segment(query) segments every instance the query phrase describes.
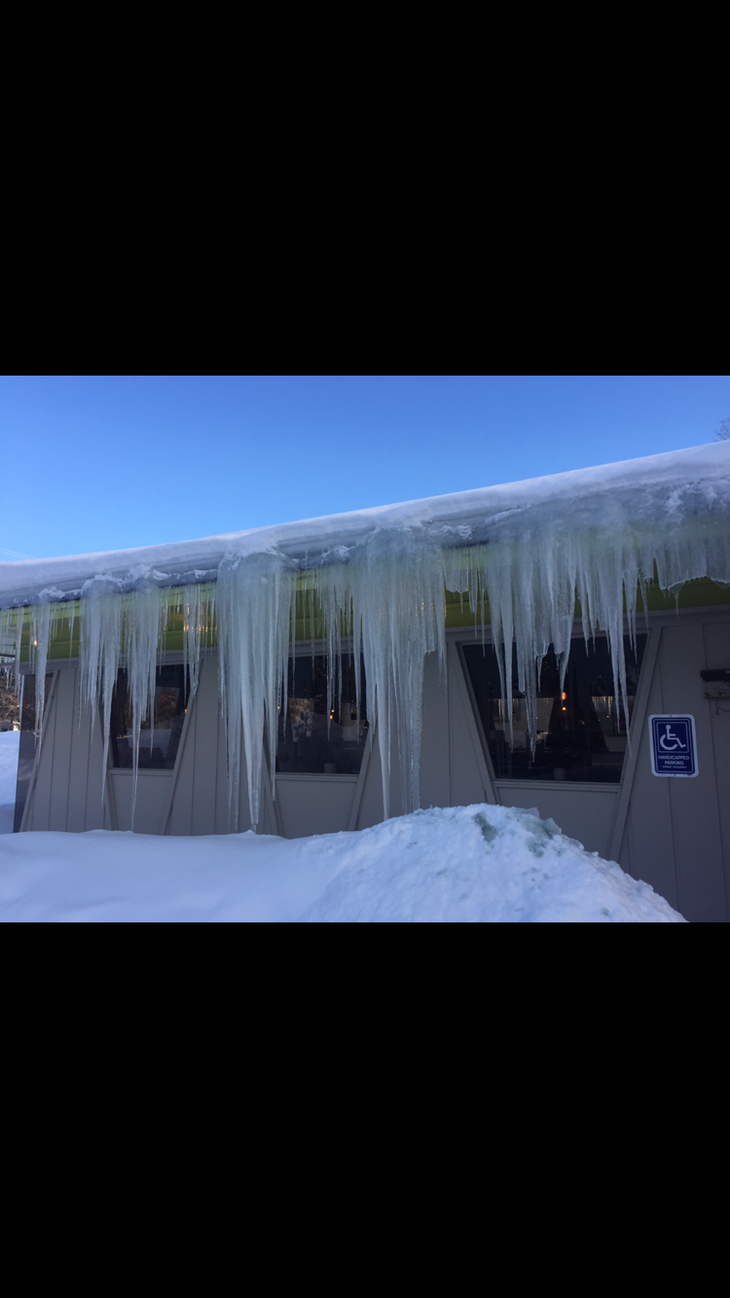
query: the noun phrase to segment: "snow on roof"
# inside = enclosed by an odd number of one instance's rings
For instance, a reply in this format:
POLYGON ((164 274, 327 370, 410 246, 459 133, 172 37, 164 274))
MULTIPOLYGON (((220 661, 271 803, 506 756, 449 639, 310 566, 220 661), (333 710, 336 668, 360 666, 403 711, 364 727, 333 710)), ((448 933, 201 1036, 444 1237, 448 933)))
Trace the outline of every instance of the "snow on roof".
POLYGON ((697 518, 710 516, 725 528, 730 518, 730 443, 714 443, 704 446, 512 483, 177 543, 67 557, 0 563, 0 608, 64 600, 98 592, 90 584, 103 577, 106 590, 125 591, 214 581, 223 561, 274 552, 301 568, 354 561, 362 546, 373 534, 415 532, 444 549, 556 532, 579 533, 599 526, 612 531, 628 525, 634 528, 663 526, 674 529, 697 518))

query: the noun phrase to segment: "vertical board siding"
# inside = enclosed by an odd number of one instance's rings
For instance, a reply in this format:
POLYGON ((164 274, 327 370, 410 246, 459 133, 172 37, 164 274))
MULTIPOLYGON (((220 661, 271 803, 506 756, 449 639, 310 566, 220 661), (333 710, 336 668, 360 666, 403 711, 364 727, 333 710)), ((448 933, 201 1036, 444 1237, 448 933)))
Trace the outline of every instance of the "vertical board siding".
MULTIPOLYGON (((201 663, 199 684, 192 711, 193 733, 189 738, 183 761, 189 761, 189 754, 192 750, 194 778, 191 793, 191 827, 189 832, 195 835, 215 834, 216 830, 216 784, 218 775, 219 719, 220 710, 218 690, 217 661, 207 658, 201 663)), ((223 777, 226 784, 226 773, 224 768, 223 777)))
POLYGON ((456 643, 452 641, 447 644, 447 656, 449 679, 449 748, 450 760, 449 805, 458 806, 485 802, 495 803, 497 799, 489 773, 475 712, 467 685, 466 668, 456 643))
MULTIPOLYGON (((704 701, 709 712, 712 753, 718 808, 718 819, 724 874, 727 919, 730 919, 730 698, 704 701)), ((708 669, 730 669, 730 622, 721 625, 713 621, 704 624, 705 664, 708 669)))
MULTIPOLYGON (((622 848, 618 856, 619 863, 628 873, 628 860, 630 856, 632 877, 646 881, 674 907, 678 908, 679 895, 672 827, 669 780, 652 776, 648 727, 646 719, 640 730, 635 729, 631 743, 637 747, 636 759, 629 791, 629 806, 622 848)), ((664 711, 659 664, 664 650, 665 628, 662 628, 650 684, 645 717, 664 711)))
POLYGON ((73 716, 76 671, 67 668, 59 670, 56 688, 55 717, 48 819, 50 827, 66 832, 68 826, 68 817, 70 774, 72 761, 73 716))
POLYGON ((690 712, 695 718, 699 773, 695 779, 664 779, 669 786, 680 910, 690 920, 707 920, 726 917, 725 888, 718 805, 718 791, 713 763, 710 706, 704 695, 704 684, 700 674, 705 665, 705 642, 702 624, 680 625, 665 629, 663 640, 664 650, 659 659, 664 710, 670 713, 690 712))
MULTIPOLYGON (((68 804, 65 827, 68 832, 82 832, 90 827, 87 823, 87 805, 90 761, 93 748, 93 737, 91 731, 91 717, 88 712, 81 716, 79 709, 79 673, 76 667, 65 670, 73 681, 73 707, 70 728, 70 749, 68 783, 68 804)), ((101 812, 101 789, 100 780, 97 790, 97 800, 99 804, 99 816, 101 812)))
POLYGON ((649 733, 646 719, 638 735, 638 751, 630 791, 630 804, 619 862, 634 877, 646 880, 690 921, 727 921, 728 864, 726 838, 730 822, 717 765, 717 733, 713 725, 712 703, 705 699, 701 671, 708 666, 730 666, 730 661, 717 664, 708 659, 708 648, 729 658, 730 626, 726 617, 685 620, 663 625, 646 714, 691 713, 696 722, 699 775, 693 779, 662 778, 652 775, 649 733))
POLYGON ((448 668, 445 664, 443 676, 439 678, 438 657, 434 652, 426 657, 424 679, 423 724, 421 754, 421 807, 451 806, 451 788, 449 746, 449 697, 448 668))

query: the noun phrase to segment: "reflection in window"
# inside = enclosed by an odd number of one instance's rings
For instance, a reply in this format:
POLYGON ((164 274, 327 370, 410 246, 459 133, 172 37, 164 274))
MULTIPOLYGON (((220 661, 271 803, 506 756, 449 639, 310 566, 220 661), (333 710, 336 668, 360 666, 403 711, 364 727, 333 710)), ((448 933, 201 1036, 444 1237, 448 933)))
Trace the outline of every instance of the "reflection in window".
MULTIPOLYGON (((183 665, 166 665, 157 667, 155 687, 154 712, 152 719, 148 710, 141 724, 138 766, 140 770, 170 770, 174 768, 185 716, 189 692, 189 682, 183 665)), ((128 689, 127 671, 121 670, 118 674, 112 702, 111 719, 111 743, 112 763, 114 768, 131 769, 133 765, 134 749, 131 700, 128 689)))
POLYGON ((368 730, 364 684, 364 674, 358 715, 354 662, 344 655, 340 662, 340 680, 334 704, 328 713, 327 704, 327 656, 320 655, 313 657, 297 657, 290 660, 286 717, 280 716, 276 768, 279 773, 359 774, 368 730))
MULTIPOLYGON (((511 700, 502 700, 497 656, 491 646, 464 646, 464 655, 496 779, 525 779, 614 783, 620 782, 627 742, 626 718, 623 705, 619 712, 609 654, 605 638, 586 647, 582 640, 573 641, 562 692, 557 658, 551 647, 543 662, 538 685, 537 710, 537 740, 534 753, 530 752, 526 703, 517 686, 516 650, 513 650, 511 700), (510 748, 509 720, 505 708, 511 706, 514 741, 510 748)), ((647 636, 637 636, 635 654, 627 636, 624 641, 627 677, 627 709, 631 716, 647 636)))

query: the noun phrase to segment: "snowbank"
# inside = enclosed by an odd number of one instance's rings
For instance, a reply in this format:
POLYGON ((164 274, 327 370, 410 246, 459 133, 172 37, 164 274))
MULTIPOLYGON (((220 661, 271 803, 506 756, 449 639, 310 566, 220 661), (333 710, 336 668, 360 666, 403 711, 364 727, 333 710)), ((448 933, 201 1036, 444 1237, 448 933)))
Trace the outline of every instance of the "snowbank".
POLYGON ((0 834, 12 833, 13 827, 20 732, 0 732, 0 834))
POLYGON ((526 811, 483 805, 416 812, 363 831, 289 840, 249 833, 216 837, 166 838, 100 831, 79 835, 55 833, 14 835, 0 839, 0 919, 7 921, 95 921, 523 922, 685 922, 649 885, 630 879, 616 863, 605 862, 562 834, 555 824, 526 811))

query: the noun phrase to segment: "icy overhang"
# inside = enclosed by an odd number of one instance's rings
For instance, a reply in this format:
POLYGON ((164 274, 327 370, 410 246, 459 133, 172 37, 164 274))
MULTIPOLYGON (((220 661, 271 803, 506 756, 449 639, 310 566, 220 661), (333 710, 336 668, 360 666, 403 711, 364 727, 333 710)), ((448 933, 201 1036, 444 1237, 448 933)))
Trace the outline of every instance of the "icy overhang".
MULTIPOLYGON (((697 448, 448 495, 171 544, 69 557, 0 563, 0 608, 58 602, 99 594, 216 582, 221 568, 263 554, 274 554, 297 570, 357 562, 375 536, 385 545, 390 535, 397 550, 399 536, 421 537, 426 545, 445 550, 523 538, 560 537, 579 539, 581 534, 617 536, 627 530, 640 534, 712 529, 726 538, 730 514, 730 443, 715 443, 697 448)), ((686 576, 723 576, 719 574, 694 572, 686 576)))

